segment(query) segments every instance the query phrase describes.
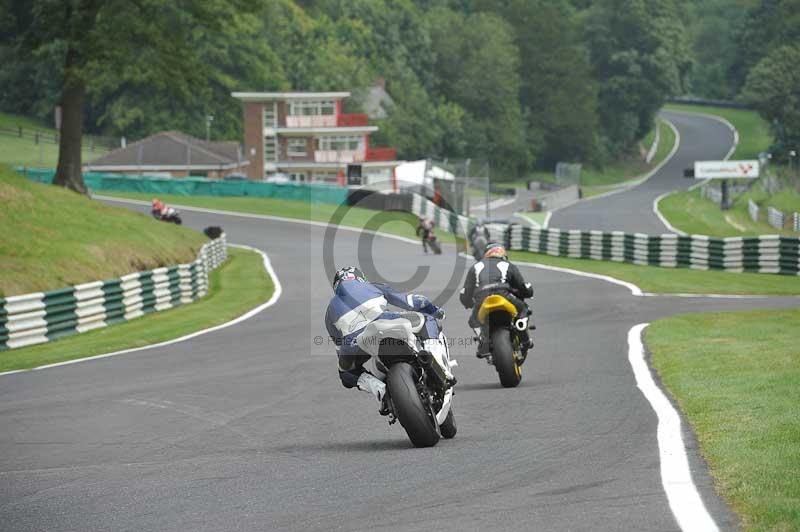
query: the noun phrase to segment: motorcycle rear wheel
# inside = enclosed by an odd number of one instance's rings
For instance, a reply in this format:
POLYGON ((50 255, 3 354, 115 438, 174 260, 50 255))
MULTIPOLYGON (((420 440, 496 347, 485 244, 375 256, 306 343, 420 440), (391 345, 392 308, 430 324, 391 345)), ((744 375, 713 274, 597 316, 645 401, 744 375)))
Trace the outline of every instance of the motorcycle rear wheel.
POLYGON ((398 362, 390 367, 386 380, 388 391, 394 407, 394 413, 406 431, 410 440, 415 447, 430 447, 436 445, 440 437, 435 418, 431 418, 430 408, 424 404, 416 388, 417 376, 414 368, 406 362, 398 362))
POLYGON ((438 242, 439 241, 435 239, 428 241, 428 244, 433 250, 436 255, 441 254, 442 252, 441 248, 438 242))
POLYGON ((515 358, 513 348, 510 331, 505 328, 498 328, 492 332, 492 353, 494 364, 503 387, 516 387, 521 380, 521 369, 515 358))

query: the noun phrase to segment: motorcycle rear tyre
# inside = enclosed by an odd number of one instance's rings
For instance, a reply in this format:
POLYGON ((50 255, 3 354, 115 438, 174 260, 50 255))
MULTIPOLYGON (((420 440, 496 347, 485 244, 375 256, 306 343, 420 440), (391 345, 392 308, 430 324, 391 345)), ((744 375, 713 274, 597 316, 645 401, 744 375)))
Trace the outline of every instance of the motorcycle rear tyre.
POLYGON ((505 328, 498 328, 492 332, 492 353, 494 364, 503 387, 516 387, 521 380, 521 369, 514 357, 513 348, 510 331, 505 328))
POLYGON ((394 408, 394 412, 415 447, 433 447, 439 440, 440 436, 435 419, 431 419, 430 409, 424 404, 417 390, 416 385, 417 378, 415 370, 412 366, 404 362, 398 362, 390 367, 386 380, 388 389, 394 408))

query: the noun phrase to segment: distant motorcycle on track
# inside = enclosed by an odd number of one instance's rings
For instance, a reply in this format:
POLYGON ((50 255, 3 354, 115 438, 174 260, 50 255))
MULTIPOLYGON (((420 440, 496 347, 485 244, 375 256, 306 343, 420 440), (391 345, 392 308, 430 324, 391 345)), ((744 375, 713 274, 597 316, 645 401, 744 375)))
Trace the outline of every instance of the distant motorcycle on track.
POLYGON ((355 340, 361 349, 372 356, 376 376, 384 377, 387 392, 380 413, 388 417, 390 425, 399 420, 414 446, 419 447, 435 446, 441 437, 448 439, 456 436, 457 428, 452 405, 455 381, 450 370, 458 364, 450 359, 448 343, 439 320, 417 312, 402 312, 398 319, 379 319, 370 323, 355 340))
POLYGON ((442 250, 437 238, 432 230, 427 236, 425 240, 428 247, 430 247, 433 252, 437 255, 442 254, 442 250))
POLYGON ((182 224, 180 213, 176 208, 168 207, 164 210, 159 210, 155 209, 151 210, 151 214, 154 218, 158 220, 163 221, 170 223, 174 223, 178 225, 182 224))
POLYGON ((424 253, 427 253, 429 247, 437 255, 442 253, 441 247, 434 232, 435 224, 431 218, 419 217, 419 222, 416 231, 417 235, 421 236, 424 253))

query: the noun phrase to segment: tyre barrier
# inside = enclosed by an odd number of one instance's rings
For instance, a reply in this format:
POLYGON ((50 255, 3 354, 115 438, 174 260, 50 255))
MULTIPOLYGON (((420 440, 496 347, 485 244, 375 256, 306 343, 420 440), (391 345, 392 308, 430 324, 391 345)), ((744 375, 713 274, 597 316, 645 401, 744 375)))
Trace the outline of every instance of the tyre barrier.
MULTIPOLYGON (((718 238, 701 235, 678 236, 674 234, 652 235, 635 233, 545 229, 519 225, 489 224, 491 239, 503 243, 510 250, 527 251, 555 256, 631 263, 641 265, 735 272, 750 272, 789 275, 800 275, 800 238, 775 235, 718 238)), ((414 214, 433 218, 437 227, 461 236, 466 235, 474 220, 440 208, 422 196, 414 195, 412 206, 414 214)))
POLYGON ((226 237, 223 233, 220 237, 204 244, 194 262, 129 274, 116 279, 92 282, 50 291, 0 298, 0 351, 48 342, 60 338, 130 320, 148 313, 160 311, 193 302, 207 294, 209 274, 227 259, 226 237))
POLYGON ((674 234, 652 235, 637 233, 542 229, 513 225, 507 229, 507 241, 510 249, 527 251, 565 257, 623 262, 641 265, 704 270, 722 270, 732 272, 750 272, 792 275, 800 274, 800 238, 769 235, 754 237, 739 237, 717 238, 699 235, 678 236, 674 234))

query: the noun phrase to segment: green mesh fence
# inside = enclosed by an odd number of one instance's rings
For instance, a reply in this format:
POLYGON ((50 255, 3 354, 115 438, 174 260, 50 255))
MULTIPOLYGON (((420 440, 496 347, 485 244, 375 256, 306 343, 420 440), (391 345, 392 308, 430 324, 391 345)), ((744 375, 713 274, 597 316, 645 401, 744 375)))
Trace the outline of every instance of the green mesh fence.
MULTIPOLYGON (((333 204, 337 205, 345 203, 347 199, 347 189, 336 185, 291 183, 270 183, 239 180, 233 181, 218 180, 195 177, 183 178, 169 178, 142 176, 135 176, 88 172, 84 174, 84 182, 90 190, 100 192, 104 191, 115 192, 134 192, 151 194, 155 196, 162 195, 256 197, 274 198, 301 201, 333 204)), ((51 169, 16 168, 31 180, 43 183, 51 183, 55 172, 51 169)))

